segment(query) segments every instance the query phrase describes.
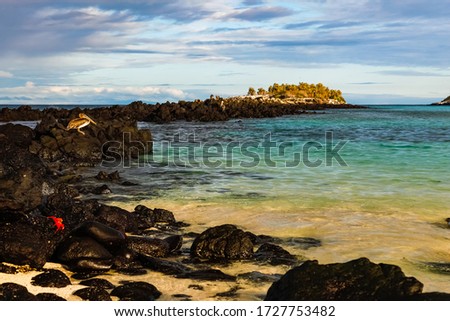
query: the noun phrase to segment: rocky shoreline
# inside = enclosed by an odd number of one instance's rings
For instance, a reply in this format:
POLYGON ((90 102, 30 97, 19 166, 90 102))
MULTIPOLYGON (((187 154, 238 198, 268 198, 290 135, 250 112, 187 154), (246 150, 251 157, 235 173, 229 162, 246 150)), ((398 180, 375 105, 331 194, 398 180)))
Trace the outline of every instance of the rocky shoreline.
POLYGON ((346 108, 344 109, 367 108, 362 106, 347 104, 321 104, 313 102, 306 103, 299 99, 280 99, 259 97, 255 98, 245 96, 239 97, 224 98, 211 96, 210 99, 202 100, 171 102, 152 104, 147 104, 140 101, 133 102, 125 106, 118 106, 104 107, 86 110, 81 108, 67 109, 47 108, 43 110, 34 109, 30 106, 25 105, 18 108, 1 108, 0 113, 0 122, 23 121, 35 121, 50 117, 57 119, 71 119, 77 117, 80 112, 88 111, 90 116, 103 121, 110 120, 128 120, 163 123, 180 120, 191 121, 222 121, 239 118, 261 118, 300 114, 329 109, 346 108))
MULTIPOLYGON (((193 105, 178 115, 182 107, 168 104, 149 113, 147 104, 135 103, 125 107, 88 111, 91 116, 103 125, 83 127, 85 135, 64 129, 69 119, 78 115, 79 110, 36 111, 26 107, 1 112, 2 120, 11 120, 22 112, 21 120, 41 120, 35 130, 21 125, 7 124, 0 127, 0 274, 10 276, 9 281, 0 284, 0 300, 65 300, 69 299, 49 292, 49 288, 65 288, 75 284, 79 287, 71 294, 83 300, 157 300, 161 297, 188 300, 193 298, 185 293, 167 293, 150 282, 134 281, 137 277, 152 272, 174 280, 189 280, 187 287, 202 291, 199 281, 226 282, 229 290, 217 293, 217 299, 238 299, 241 279, 267 284, 267 294, 260 300, 450 300, 450 293, 423 293, 423 284, 413 277, 406 277, 397 265, 376 264, 363 257, 349 262, 323 265, 292 254, 284 248, 284 241, 268 235, 258 235, 231 224, 208 227, 201 233, 189 232, 189 222, 179 222, 171 211, 139 205, 130 211, 95 200, 82 198, 87 188, 77 170, 81 166, 92 166, 111 156, 108 141, 122 141, 124 131, 130 134, 130 141, 137 142, 145 153, 151 152, 151 132, 137 128, 136 120, 171 121, 192 115, 192 120, 225 120, 217 118, 233 116, 228 105, 222 113, 211 113, 216 109, 222 110, 219 99, 210 108, 195 114, 193 105), (278 267, 288 273, 270 274, 249 270, 238 275, 223 272, 232 262, 243 262, 264 267, 278 267), (31 271, 37 272, 31 281, 34 286, 42 287, 38 294, 31 293, 27 287, 14 282, 16 276, 31 271), (114 284, 107 280, 111 275, 124 280, 119 284, 114 284), (48 264, 57 264, 65 269, 47 268, 48 264)), ((120 181, 119 173, 99 172, 96 178, 99 183, 98 193, 104 193, 107 181, 120 181)), ((135 146, 125 145, 115 150, 124 161, 137 156, 135 146)), ((320 240, 296 237, 296 241, 306 248, 321 246, 320 240)), ((293 105, 282 111, 296 113, 306 110, 293 105)), ((257 115, 248 110, 248 117, 269 117, 261 110, 257 115)), ((277 116, 281 108, 275 108, 272 113, 277 116)))

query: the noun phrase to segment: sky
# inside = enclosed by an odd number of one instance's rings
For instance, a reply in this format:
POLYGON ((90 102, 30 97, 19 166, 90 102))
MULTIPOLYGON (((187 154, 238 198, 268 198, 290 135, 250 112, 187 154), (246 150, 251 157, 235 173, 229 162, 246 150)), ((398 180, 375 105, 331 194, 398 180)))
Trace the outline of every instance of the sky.
POLYGON ((125 104, 138 100, 150 103, 183 100, 204 99, 212 94, 226 97, 246 94, 249 87, 266 88, 274 83, 322 83, 332 89, 340 89, 348 102, 356 104, 419 104, 439 101, 450 95, 450 0, 228 0, 221 1, 187 0, 158 1, 154 0, 76 0, 60 1, 38 0, 0 0, 0 104, 125 104))

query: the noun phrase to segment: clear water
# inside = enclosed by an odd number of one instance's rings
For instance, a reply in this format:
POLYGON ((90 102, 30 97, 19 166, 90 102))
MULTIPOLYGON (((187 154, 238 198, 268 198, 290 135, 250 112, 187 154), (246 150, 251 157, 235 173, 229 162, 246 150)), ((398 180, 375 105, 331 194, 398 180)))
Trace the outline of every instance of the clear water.
MULTIPOLYGON (((141 127, 150 128, 154 136, 155 162, 151 163, 148 156, 142 155, 139 162, 127 167, 85 169, 88 176, 102 170, 119 170, 122 178, 139 185, 128 187, 110 184, 113 194, 105 196, 104 201, 132 210, 138 203, 173 210, 177 219, 193 224, 187 229, 198 232, 219 224, 230 223, 257 234, 267 234, 280 237, 313 237, 322 240, 322 246, 304 250, 293 244, 284 245, 291 252, 323 263, 342 262, 361 257, 366 257, 377 263, 383 262, 399 265, 407 275, 414 276, 425 284, 425 291, 439 291, 450 292, 450 266, 450 239, 450 229, 444 220, 450 216, 450 106, 372 106, 368 109, 354 110, 332 110, 311 115, 300 115, 278 118, 233 120, 226 122, 200 123, 179 122, 168 124, 139 123, 141 127), (326 164, 326 132, 333 134, 333 142, 328 142, 330 148, 344 144, 338 153, 343 163, 332 159, 331 167, 326 164), (308 159, 311 163, 322 161, 321 165, 310 167, 304 160, 295 166, 285 167, 304 146, 310 146, 308 159), (270 158, 275 164, 269 163, 262 144, 269 133, 273 144, 284 149, 274 148, 270 158), (171 146, 166 150, 166 142, 173 141, 177 134, 180 138, 179 150, 171 146), (204 163, 207 155, 199 146, 210 147, 209 165, 204 163), (244 151, 228 147, 230 143, 248 147, 244 151), (260 159, 254 167, 243 166, 256 159, 260 159), (219 156, 213 146, 220 146, 224 150, 219 156)), ((245 287, 241 299, 261 298, 270 284, 245 287)), ((249 267, 242 262, 227 267, 225 272, 237 274, 253 269, 265 272, 263 267, 249 267)), ((266 273, 280 273, 285 272, 269 267, 266 273)), ((207 292, 194 298, 206 299, 210 297, 207 292)), ((169 277, 164 283, 176 287, 169 277)))
POLYGON ((450 275, 447 270, 432 269, 435 264, 450 263, 450 229, 446 227, 445 219, 450 216, 450 106, 373 106, 366 110, 334 110, 312 115, 302 115, 268 119, 247 119, 213 123, 194 123, 180 122, 163 125, 144 123, 139 126, 152 129, 155 141, 155 163, 150 164, 149 159, 143 155, 139 164, 126 168, 119 167, 122 177, 140 185, 129 188, 115 186, 109 200, 113 204, 132 209, 137 203, 174 210, 177 218, 193 224, 191 229, 200 232, 207 227, 230 222, 258 234, 268 234, 281 237, 313 237, 322 240, 323 246, 304 250, 292 247, 290 251, 322 263, 341 262, 364 256, 374 261, 400 265, 406 274, 414 276, 424 283, 427 291, 450 291, 450 275), (308 142, 315 142, 308 156, 311 162, 322 161, 321 165, 312 167, 302 161, 296 166, 286 167, 286 162, 292 161, 308 142), (262 144, 269 133, 275 146, 288 142, 293 142, 281 152, 274 147, 271 159, 275 164, 267 164, 262 144), (332 166, 326 164, 326 132, 332 132, 334 142, 328 142, 331 148, 344 144, 338 152, 341 162, 332 159, 332 166), (220 143, 224 151, 218 155, 212 147, 208 151, 216 156, 208 158, 218 166, 204 165, 205 153, 199 146, 216 146, 220 143), (163 142, 170 141, 179 133, 182 148, 177 151, 171 146, 165 154, 163 142), (238 148, 226 148, 230 142, 236 144, 248 143, 247 154, 238 148), (258 158, 260 163, 252 167, 242 167, 241 161, 246 165, 258 158))

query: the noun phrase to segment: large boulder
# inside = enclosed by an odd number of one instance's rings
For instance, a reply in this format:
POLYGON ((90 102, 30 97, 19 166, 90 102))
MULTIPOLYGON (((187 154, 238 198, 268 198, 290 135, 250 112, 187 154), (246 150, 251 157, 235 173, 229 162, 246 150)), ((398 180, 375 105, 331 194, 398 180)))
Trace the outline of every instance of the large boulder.
POLYGON ((253 249, 254 245, 250 235, 242 230, 233 225, 227 224, 208 229, 198 236, 194 241, 191 247, 191 257, 210 260, 249 259, 253 257, 253 249))
POLYGON ((29 151, 29 145, 31 144, 34 134, 32 130, 26 126, 7 124, 0 127, 0 209, 7 209, 27 211, 36 208, 41 202, 43 196, 48 192, 50 184, 47 180, 47 168, 40 158, 29 151))
POLYGON ((272 284, 267 293, 265 300, 270 301, 315 301, 338 300, 405 300, 421 293, 424 285, 413 277, 406 277, 399 267, 394 265, 373 263, 366 258, 361 258, 350 262, 320 265, 317 261, 308 261, 290 270, 278 281, 272 284))
POLYGON ((0 261, 21 265, 29 265, 35 268, 42 268, 46 262, 52 255, 57 243, 60 239, 60 233, 55 230, 53 221, 41 215, 35 214, 26 214, 19 212, 0 212, 0 261))

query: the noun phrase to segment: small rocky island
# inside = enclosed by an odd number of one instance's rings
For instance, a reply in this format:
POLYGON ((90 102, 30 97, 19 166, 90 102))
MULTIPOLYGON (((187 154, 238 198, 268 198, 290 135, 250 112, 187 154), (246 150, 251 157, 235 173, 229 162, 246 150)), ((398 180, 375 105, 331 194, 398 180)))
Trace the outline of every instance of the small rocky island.
POLYGON ((449 96, 443 100, 439 102, 433 103, 430 105, 450 105, 450 96, 449 96))

